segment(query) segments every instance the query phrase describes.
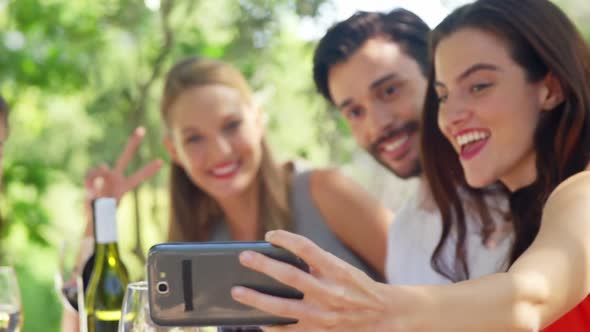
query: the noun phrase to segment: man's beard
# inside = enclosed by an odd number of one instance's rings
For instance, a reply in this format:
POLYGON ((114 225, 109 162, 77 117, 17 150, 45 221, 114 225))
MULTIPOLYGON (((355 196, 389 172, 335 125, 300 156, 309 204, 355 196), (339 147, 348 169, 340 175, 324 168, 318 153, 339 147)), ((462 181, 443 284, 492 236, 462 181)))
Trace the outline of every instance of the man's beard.
MULTIPOLYGON (((416 121, 410 121, 412 122, 407 122, 404 126, 398 129, 389 131, 384 135, 372 143, 368 151, 377 162, 388 170, 395 174, 398 177, 402 179, 408 179, 414 177, 421 176, 422 170, 420 158, 416 159, 413 166, 407 171, 402 173, 398 171, 393 168, 386 162, 381 159, 381 152, 378 146, 385 141, 393 137, 404 133, 409 136, 419 132, 419 123, 416 121)), ((407 153, 411 153, 410 151, 407 153)))

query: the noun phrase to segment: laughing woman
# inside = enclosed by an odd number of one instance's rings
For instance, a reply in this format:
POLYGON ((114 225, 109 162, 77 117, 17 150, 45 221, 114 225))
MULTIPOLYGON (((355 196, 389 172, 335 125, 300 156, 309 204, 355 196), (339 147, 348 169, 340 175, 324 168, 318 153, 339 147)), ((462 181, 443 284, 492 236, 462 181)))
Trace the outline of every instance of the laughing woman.
POLYGON ((161 106, 161 114, 166 133, 164 144, 172 160, 170 183, 170 209, 169 241, 194 241, 229 240, 250 241, 262 239, 266 231, 273 229, 288 229, 314 238, 325 248, 341 258, 377 277, 383 276, 386 230, 392 215, 352 181, 333 169, 306 170, 291 162, 283 164, 275 162, 266 140, 263 115, 252 99, 250 88, 241 73, 231 65, 220 61, 200 58, 189 58, 177 63, 167 74, 161 106))
MULTIPOLYGON (((267 239, 300 255, 312 268, 312 274, 301 273, 286 265, 250 252, 241 255, 242 264, 266 273, 303 291, 304 300, 286 300, 263 295, 248 289, 235 287, 232 294, 238 300, 275 314, 296 318, 300 321, 292 326, 268 328, 268 331, 553 331, 582 332, 590 329, 590 172, 585 170, 590 159, 590 51, 571 21, 549 0, 480 0, 456 10, 434 30, 432 43, 433 65, 424 113, 422 140, 425 170, 444 221, 452 232, 465 223, 461 200, 482 194, 480 189, 498 182, 510 192, 510 206, 515 239, 508 259, 510 266, 506 272, 444 286, 391 286, 375 283, 356 269, 324 252, 306 238, 282 231, 267 233, 267 239)), ((469 255, 459 246, 456 251, 456 269, 461 266, 461 258, 469 255)))

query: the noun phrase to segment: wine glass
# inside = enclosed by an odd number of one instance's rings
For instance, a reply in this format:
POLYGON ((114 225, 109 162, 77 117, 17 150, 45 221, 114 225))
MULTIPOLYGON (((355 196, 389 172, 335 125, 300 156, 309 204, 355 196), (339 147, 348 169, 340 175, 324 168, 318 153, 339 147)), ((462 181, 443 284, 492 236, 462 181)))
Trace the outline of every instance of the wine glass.
POLYGON ((75 255, 71 253, 76 251, 77 248, 73 248, 67 240, 65 240, 60 243, 58 269, 55 276, 55 287, 62 300, 64 307, 68 310, 78 311, 78 301, 77 297, 78 293, 78 287, 76 280, 77 271, 74 271, 75 261, 75 255))
POLYGON ((119 325, 119 332, 206 332, 211 330, 196 328, 198 327, 164 327, 156 325, 151 319, 149 312, 148 289, 146 281, 137 282, 128 284, 123 305, 121 319, 119 325))
POLYGON ((0 266, 0 332, 19 332, 22 324, 22 312, 20 294, 15 272, 13 268, 9 266, 0 266))
POLYGON ((77 239, 71 240, 65 240, 61 242, 59 250, 59 265, 55 277, 55 286, 66 310, 77 312, 79 311, 79 291, 83 286, 81 281, 83 277, 89 278, 89 274, 93 264, 88 264, 88 260, 92 258, 94 243, 92 237, 88 237, 81 240, 77 239))

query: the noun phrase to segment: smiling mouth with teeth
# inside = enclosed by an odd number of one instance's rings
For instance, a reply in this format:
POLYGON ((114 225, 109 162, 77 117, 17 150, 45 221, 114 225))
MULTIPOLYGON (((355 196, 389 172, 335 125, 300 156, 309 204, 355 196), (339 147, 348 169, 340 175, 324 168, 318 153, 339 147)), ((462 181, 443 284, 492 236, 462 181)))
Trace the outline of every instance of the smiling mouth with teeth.
POLYGON ((381 153, 385 153, 389 155, 394 154, 398 151, 405 150, 404 146, 406 146, 419 129, 419 125, 417 121, 410 121, 397 128, 393 128, 389 125, 387 132, 385 132, 370 145, 368 150, 378 159, 381 153))
POLYGON ((404 135, 387 144, 384 144, 382 150, 386 152, 390 152, 395 150, 402 146, 403 144, 407 142, 409 138, 409 134, 404 134, 404 135))
POLYGON ((459 134, 456 138, 457 142, 461 148, 462 149, 467 145, 486 139, 491 136, 489 135, 491 134, 481 131, 474 131, 472 132, 460 135, 459 134))
POLYGON ((227 164, 226 164, 220 167, 216 167, 210 171, 213 176, 220 177, 226 177, 233 174, 239 168, 240 164, 239 162, 235 162, 227 164))
POLYGON ((456 141, 459 146, 461 153, 465 152, 471 148, 469 147, 473 147, 479 143, 488 139, 492 135, 488 132, 484 131, 472 131, 459 135, 455 137, 456 141))

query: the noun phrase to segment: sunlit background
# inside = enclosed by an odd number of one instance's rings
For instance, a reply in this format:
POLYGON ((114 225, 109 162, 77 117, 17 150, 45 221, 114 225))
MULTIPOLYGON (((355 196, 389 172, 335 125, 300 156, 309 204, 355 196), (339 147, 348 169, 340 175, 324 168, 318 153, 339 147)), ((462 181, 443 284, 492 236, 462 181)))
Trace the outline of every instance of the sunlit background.
MULTIPOLYGON (((414 11, 433 28, 450 10, 467 1, 438 0, 165 0, 0 0, 1 91, 12 107, 10 137, 5 150, 5 175, 2 189, 0 239, 2 263, 16 266, 21 285, 24 308, 24 332, 58 331, 62 307, 54 289, 54 276, 58 268, 58 248, 64 244, 70 253, 75 252, 84 225, 82 179, 89 168, 102 162, 112 163, 132 129, 141 124, 149 130, 134 167, 156 157, 166 157, 161 145, 162 129, 159 123, 158 106, 163 73, 179 58, 189 55, 199 55, 227 60, 237 65, 245 74, 256 92, 256 98, 268 115, 268 136, 275 152, 282 159, 305 159, 315 166, 337 165, 360 182, 385 204, 395 208, 413 189, 413 182, 401 182, 386 173, 355 145, 344 122, 315 92, 311 78, 311 57, 315 43, 334 22, 348 17, 357 10, 387 11, 401 5, 414 11)), ((124 199, 118 215, 121 252, 134 280, 144 279, 143 263, 149 246, 165 239, 167 218, 167 168, 124 199)), ((558 4, 575 20, 587 37, 590 31, 590 7, 586 0, 558 0, 558 4)))

